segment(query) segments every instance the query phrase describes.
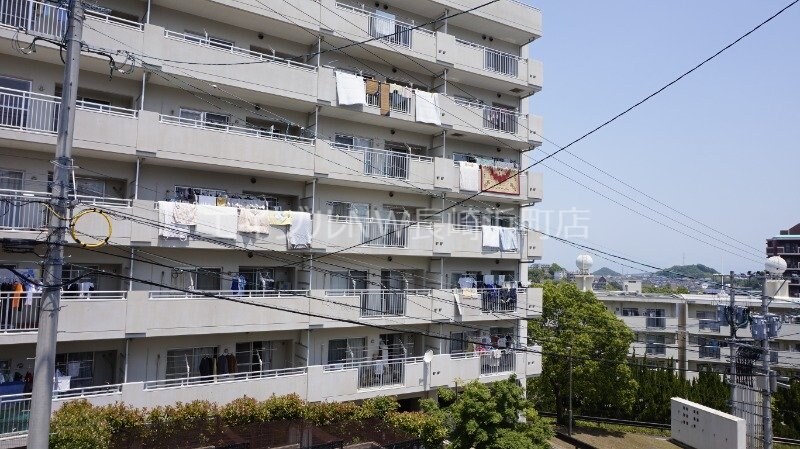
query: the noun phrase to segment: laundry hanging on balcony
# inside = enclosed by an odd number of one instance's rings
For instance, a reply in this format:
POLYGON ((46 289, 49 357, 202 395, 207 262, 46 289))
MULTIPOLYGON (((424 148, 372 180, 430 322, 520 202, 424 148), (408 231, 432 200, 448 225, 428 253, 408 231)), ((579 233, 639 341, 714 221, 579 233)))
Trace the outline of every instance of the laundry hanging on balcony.
POLYGON ((500 248, 500 227, 494 226, 482 226, 482 244, 483 248, 496 249, 500 248))
POLYGON ((290 249, 310 248, 312 240, 312 223, 311 214, 306 212, 294 212, 292 222, 287 236, 290 249))
POLYGON ((237 209, 223 206, 212 206, 198 205, 196 218, 197 222, 196 228, 196 232, 201 235, 209 237, 231 240, 235 240, 237 236, 237 228, 238 216, 237 209))
POLYGON ((336 71, 337 100, 339 105, 364 105, 366 102, 366 87, 364 79, 357 75, 351 74, 346 72, 336 71))
POLYGON ((158 201, 159 213, 159 236, 163 238, 175 238, 185 240, 188 238, 189 230, 188 226, 182 225, 176 223, 174 214, 175 202, 163 201, 158 201))
POLYGON ((476 192, 481 190, 480 186, 481 182, 481 174, 480 165, 471 162, 459 161, 460 182, 459 187, 461 191, 471 191, 476 192))
POLYGON ((514 228, 508 228, 504 227, 500 229, 500 246, 502 251, 507 252, 513 252, 517 251, 519 246, 518 239, 517 230, 514 228))
POLYGON ((191 203, 175 202, 173 214, 175 223, 181 225, 196 225, 196 220, 197 206, 191 203))
POLYGON ((520 195, 520 184, 518 171, 513 169, 503 168, 483 165, 481 168, 481 191, 495 193, 515 195, 520 195))
POLYGON ((415 112, 416 116, 416 121, 441 126, 441 113, 439 103, 439 94, 416 90, 415 112))
POLYGON ((239 209, 239 213, 237 227, 238 232, 243 233, 250 233, 268 235, 270 230, 270 226, 269 222, 270 216, 269 211, 243 207, 239 209))
POLYGON ((267 211, 267 215, 269 224, 274 226, 285 225, 291 225, 293 221, 293 211, 267 211))
POLYGON ((390 85, 386 83, 380 83, 380 115, 389 115, 391 108, 391 98, 390 85))

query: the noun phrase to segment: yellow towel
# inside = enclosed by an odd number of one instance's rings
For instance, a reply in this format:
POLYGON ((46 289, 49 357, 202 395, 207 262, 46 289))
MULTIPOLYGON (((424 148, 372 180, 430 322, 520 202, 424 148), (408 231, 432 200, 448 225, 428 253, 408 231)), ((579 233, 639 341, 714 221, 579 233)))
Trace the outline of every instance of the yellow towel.
POLYGON ((268 211, 269 216, 268 220, 270 225, 291 225, 293 220, 293 216, 292 211, 268 211))

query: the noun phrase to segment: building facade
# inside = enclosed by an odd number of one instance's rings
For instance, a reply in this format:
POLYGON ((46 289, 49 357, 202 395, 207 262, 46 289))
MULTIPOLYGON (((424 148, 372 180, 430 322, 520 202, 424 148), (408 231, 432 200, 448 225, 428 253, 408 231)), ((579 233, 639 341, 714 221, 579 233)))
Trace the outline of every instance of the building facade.
MULTIPOLYGON (((537 347, 527 347, 526 319, 541 314, 542 290, 527 287, 525 263, 542 259, 540 235, 522 226, 522 210, 543 200, 542 174, 521 171, 525 152, 541 144, 541 118, 528 113, 528 97, 542 89, 542 64, 527 57, 531 43, 541 35, 541 12, 514 0, 504 0, 472 10, 482 3, 441 0, 389 1, 367 5, 336 0, 269 1, 257 6, 234 0, 205 0, 188 2, 102 0, 85 13, 83 40, 89 49, 82 55, 74 140, 74 177, 70 194, 77 213, 88 210, 74 226, 83 243, 109 236, 109 244, 95 250, 71 244, 66 248, 65 289, 59 320, 56 405, 77 396, 99 404, 121 401, 145 408, 202 398, 224 403, 245 395, 257 397, 295 393, 310 401, 353 400, 387 394, 408 398, 461 381, 537 376, 542 368, 537 347)), ((0 174, 2 261, 39 279, 48 213, 41 203, 49 198, 63 69, 58 48, 49 41, 63 36, 68 12, 56 4, 31 0, 6 0, 0 4, 0 174)), ((19 278, 4 270, 0 342, 0 395, 23 394, 26 374, 32 373, 40 296, 30 288, 14 294, 19 278)))
POLYGON ((766 251, 767 257, 776 256, 782 257, 787 263, 786 275, 790 277, 789 286, 789 295, 796 298, 800 296, 800 224, 798 224, 787 230, 781 230, 778 236, 768 239, 766 251))

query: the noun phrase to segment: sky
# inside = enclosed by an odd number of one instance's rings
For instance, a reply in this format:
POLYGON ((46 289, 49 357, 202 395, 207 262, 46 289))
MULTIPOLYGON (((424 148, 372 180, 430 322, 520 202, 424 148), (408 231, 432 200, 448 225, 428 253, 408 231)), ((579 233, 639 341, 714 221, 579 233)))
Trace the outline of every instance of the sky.
MULTIPOLYGON (((533 169, 544 174, 544 200, 529 214, 530 225, 570 240, 660 267, 701 263, 723 272, 763 269, 765 239, 800 222, 800 204, 792 198, 800 176, 800 142, 800 4, 796 5, 686 78, 617 121, 568 149, 578 156, 690 218, 682 216, 563 152, 533 169), (637 203, 592 180, 589 175, 646 206, 637 203)), ((791 2, 787 0, 711 0, 653 1, 525 0, 543 11, 543 37, 531 45, 531 57, 544 62, 544 89, 531 98, 531 112, 544 117, 543 137, 563 146, 659 88, 719 50, 791 2)), ((556 262, 572 270, 579 250, 548 238, 544 243, 544 263, 556 262)), ((624 273, 647 271, 629 268, 595 256, 595 268, 606 266, 624 273)), ((558 148, 547 143, 531 154, 536 160, 558 148)))

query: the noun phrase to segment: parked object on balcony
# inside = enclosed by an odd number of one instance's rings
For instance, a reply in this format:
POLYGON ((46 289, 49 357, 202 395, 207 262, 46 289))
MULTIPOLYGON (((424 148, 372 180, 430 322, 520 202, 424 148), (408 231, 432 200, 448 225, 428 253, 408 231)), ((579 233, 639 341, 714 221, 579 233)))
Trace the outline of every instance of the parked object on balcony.
POLYGON ((174 209, 173 214, 175 223, 181 225, 196 225, 197 205, 189 203, 176 202, 174 205, 174 209))
POLYGON ((511 252, 518 251, 519 246, 518 241, 518 237, 516 228, 508 228, 504 227, 500 229, 500 246, 502 251, 511 252))
POLYGON ((209 237, 231 240, 235 240, 237 236, 237 226, 238 218, 237 209, 223 206, 215 206, 197 205, 197 219, 196 232, 201 235, 209 237))
POLYGON ((239 211, 237 226, 238 233, 253 233, 257 234, 268 235, 270 230, 269 220, 270 216, 269 211, 242 207, 239 211))
POLYGON ((268 211, 267 214, 269 224, 274 226, 285 225, 291 225, 293 222, 293 215, 294 215, 292 211, 268 211))
POLYGON ((482 245, 484 249, 496 249, 500 248, 500 238, 501 228, 497 226, 482 226, 482 245))
POLYGON ((339 105, 364 105, 366 96, 366 86, 363 78, 357 75, 351 74, 346 72, 336 71, 337 100, 339 105))
POLYGON ((175 202, 163 201, 158 201, 159 213, 159 236, 163 238, 175 238, 185 240, 188 238, 189 228, 184 225, 180 225, 175 222, 174 213, 175 202))
POLYGON ((293 218, 288 235, 288 240, 290 249, 310 248, 312 239, 312 225, 311 214, 306 212, 296 212, 293 214, 293 218))
POLYGON ((485 165, 481 167, 481 191, 495 193, 515 195, 520 195, 520 184, 518 171, 513 169, 494 167, 485 165))
POLYGON ((415 105, 416 121, 441 126, 441 112, 439 102, 439 94, 416 90, 416 98, 415 105))
POLYGON ((459 187, 461 191, 472 191, 476 192, 481 190, 480 186, 481 182, 481 170, 479 164, 471 162, 459 161, 459 169, 460 175, 459 180, 460 182, 459 187))

